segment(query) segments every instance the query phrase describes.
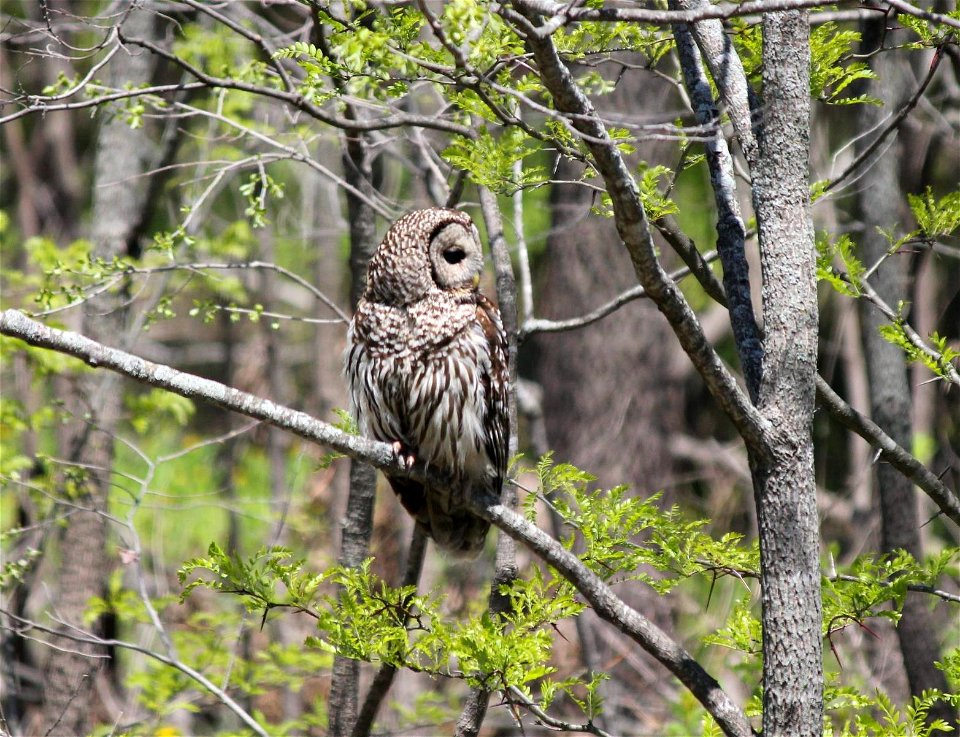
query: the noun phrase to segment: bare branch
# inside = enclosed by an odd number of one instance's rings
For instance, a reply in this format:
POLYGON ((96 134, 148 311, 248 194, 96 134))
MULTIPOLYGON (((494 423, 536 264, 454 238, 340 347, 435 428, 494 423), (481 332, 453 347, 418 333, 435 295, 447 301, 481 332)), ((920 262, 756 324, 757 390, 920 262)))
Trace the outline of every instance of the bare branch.
MULTIPOLYGON (((532 319, 534 310, 533 287, 530 264, 529 253, 525 237, 524 226, 524 192, 522 188, 518 188, 512 195, 513 203, 513 221, 516 243, 521 300, 518 309, 518 322, 524 326, 532 319)), ((514 181, 518 182, 522 181, 523 163, 519 158, 513 165, 513 173, 514 181)), ((518 334, 518 343, 521 338, 518 334)))
POLYGON ((137 652, 172 667, 186 675, 216 697, 242 721, 260 737, 269 737, 268 732, 224 690, 220 688, 201 673, 179 660, 161 654, 139 645, 121 640, 102 638, 89 633, 74 633, 54 629, 20 617, 13 613, 4 609, 0 609, 3 614, 22 625, 14 628, 0 622, 0 628, 8 629, 17 634, 34 630, 58 637, 82 643, 94 644, 103 647, 116 647, 137 652))
MULTIPOLYGON (((105 368, 149 385, 164 389, 188 398, 201 400, 226 410, 240 413, 290 431, 301 437, 365 461, 392 474, 409 475, 390 445, 348 434, 307 414, 213 381, 150 362, 128 353, 107 347, 76 333, 54 329, 29 319, 20 311, 9 309, 0 314, 0 333, 23 340, 32 345, 57 351, 80 359, 92 366, 105 368)), ((426 476, 421 466, 418 477, 425 480, 426 476)))
POLYGON ((548 21, 535 32, 538 37, 546 38, 562 26, 574 21, 623 21, 665 25, 680 23, 690 23, 713 19, 721 19, 795 9, 812 8, 838 4, 815 0, 751 0, 737 4, 704 5, 695 9, 675 10, 667 11, 627 7, 572 7, 549 0, 525 0, 524 4, 531 10, 547 17, 548 21))
POLYGON ((717 209, 717 247, 723 266, 723 281, 736 346, 751 400, 757 404, 762 378, 763 348, 752 304, 748 267, 744 250, 746 230, 738 205, 733 160, 719 123, 719 112, 714 105, 712 92, 703 70, 700 55, 689 26, 676 23, 674 33, 684 81, 699 124, 714 126, 714 134, 705 144, 707 161, 717 209))
POLYGON ((960 526, 960 499, 934 474, 912 455, 896 443, 880 427, 848 405, 821 376, 816 378, 816 392, 838 422, 865 439, 870 445, 879 450, 881 459, 885 460, 914 482, 919 487, 937 504, 942 513, 960 526))
MULTIPOLYGON (((742 150, 749 166, 753 168, 757 162, 758 152, 752 109, 756 103, 753 92, 746 78, 742 63, 730 37, 718 19, 701 19, 700 22, 690 23, 690 30, 714 81, 736 133, 742 150)), ((676 6, 689 13, 705 13, 716 7, 705 0, 675 0, 676 6)))
MULTIPOLYGON (((193 91, 208 88, 207 84, 200 82, 194 83, 179 83, 153 86, 115 92, 71 103, 61 103, 49 104, 49 98, 34 96, 30 98, 31 102, 16 112, 0 118, 0 126, 34 113, 39 113, 43 115, 50 112, 83 109, 93 107, 98 107, 107 103, 125 99, 158 96, 165 93, 193 91)), ((8 100, 0 105, 2 107, 15 104, 19 100, 8 100)))
MULTIPOLYGON (((691 307, 675 284, 671 281, 659 262, 650 232, 649 223, 639 198, 637 186, 617 146, 596 114, 591 102, 577 85, 550 38, 543 39, 528 33, 527 40, 534 53, 544 85, 552 94, 558 111, 572 116, 572 124, 582 134, 613 201, 617 229, 630 255, 638 280, 668 320, 682 347, 702 377, 711 394, 734 424, 747 444, 762 456, 769 451, 767 434, 768 424, 739 387, 735 379, 708 342, 691 307)), ((532 21, 509 8, 502 7, 501 14, 524 29, 532 21)), ((536 16, 538 3, 516 0, 513 5, 529 16, 536 16)))
POLYGON ((942 60, 944 53, 944 46, 939 46, 936 51, 931 61, 926 75, 917 90, 898 112, 890 118, 890 122, 877 136, 872 143, 868 146, 836 177, 823 189, 825 193, 835 188, 862 167, 893 132, 897 131, 903 122, 920 101, 933 78, 942 60))
MULTIPOLYGON (((560 332, 584 327, 594 323, 613 313, 621 307, 631 302, 647 296, 646 290, 638 285, 625 291, 605 304, 584 315, 563 320, 550 320, 531 317, 521 326, 520 337, 521 342, 533 334, 542 333, 560 332)), ((684 267, 668 275, 670 279, 676 282, 692 273, 691 267, 684 267)), ((703 255, 703 262, 709 263, 719 258, 716 250, 703 255)))
POLYGON ((934 23, 942 24, 960 29, 960 20, 948 15, 929 11, 915 6, 902 0, 885 0, 889 5, 905 14, 912 15, 934 23))
POLYGON ((576 724, 551 716, 530 699, 518 687, 510 687, 507 695, 510 702, 520 704, 534 715, 539 722, 552 729, 565 732, 579 732, 596 735, 600 737, 613 737, 591 721, 581 724, 576 724))

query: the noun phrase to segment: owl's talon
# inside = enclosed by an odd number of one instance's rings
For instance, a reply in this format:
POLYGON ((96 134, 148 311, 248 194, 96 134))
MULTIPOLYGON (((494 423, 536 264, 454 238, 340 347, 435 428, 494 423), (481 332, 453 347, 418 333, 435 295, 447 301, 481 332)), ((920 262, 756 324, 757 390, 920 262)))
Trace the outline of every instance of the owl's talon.
POLYGON ((412 452, 405 452, 405 446, 399 441, 394 441, 391 445, 394 453, 397 457, 401 464, 408 471, 412 469, 416 462, 416 455, 412 452))

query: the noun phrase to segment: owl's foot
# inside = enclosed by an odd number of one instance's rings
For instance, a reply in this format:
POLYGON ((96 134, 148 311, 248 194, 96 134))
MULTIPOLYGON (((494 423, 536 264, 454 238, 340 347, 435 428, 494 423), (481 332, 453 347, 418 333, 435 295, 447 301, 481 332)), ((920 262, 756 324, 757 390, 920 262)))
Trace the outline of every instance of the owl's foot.
POLYGON ((416 457, 414 453, 407 448, 399 441, 394 441, 392 447, 395 454, 405 467, 408 470, 412 469, 416 461, 416 457))

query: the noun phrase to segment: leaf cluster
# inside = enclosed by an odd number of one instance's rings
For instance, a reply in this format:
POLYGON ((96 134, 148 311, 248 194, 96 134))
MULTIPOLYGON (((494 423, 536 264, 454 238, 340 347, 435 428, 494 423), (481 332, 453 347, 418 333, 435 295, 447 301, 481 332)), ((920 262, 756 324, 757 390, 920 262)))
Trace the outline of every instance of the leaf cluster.
POLYGON ((669 592, 684 580, 700 575, 713 577, 729 575, 755 577, 759 571, 759 552, 755 543, 745 545, 743 535, 729 532, 716 539, 705 531, 710 521, 705 519, 689 519, 676 504, 664 510, 660 505, 660 494, 642 498, 631 495, 627 486, 618 486, 609 490, 591 489, 592 476, 568 464, 556 464, 548 454, 536 466, 541 497, 554 508, 569 531, 563 542, 565 546, 576 551, 585 564, 604 579, 619 578, 642 581, 661 594, 669 592))
POLYGON ((935 590, 943 576, 957 578, 960 573, 960 548, 951 547, 918 562, 908 553, 902 550, 883 555, 860 555, 846 569, 834 576, 825 576, 822 583, 824 632, 828 637, 852 623, 861 625, 869 618, 886 618, 898 622, 907 592, 912 589, 935 590))
MULTIPOLYGON (((865 62, 855 60, 855 44, 859 43, 861 37, 860 32, 842 28, 836 22, 827 22, 811 28, 810 39, 810 92, 812 97, 830 105, 879 104, 878 100, 865 94, 849 95, 849 89, 855 82, 876 78, 865 62)), ((762 33, 760 24, 752 24, 742 19, 733 19, 731 24, 735 31, 733 38, 748 78, 756 89, 761 89, 762 51, 762 33)))
POLYGON ((852 687, 828 686, 825 690, 826 717, 824 732, 825 737, 923 737, 951 732, 953 728, 941 719, 929 719, 930 710, 939 702, 949 703, 955 710, 960 704, 960 694, 948 694, 932 689, 923 691, 921 695, 912 697, 909 703, 902 709, 897 708, 890 696, 879 688, 869 694, 852 687))
POLYGON ((825 234, 818 234, 816 241, 816 277, 818 281, 825 281, 838 292, 846 296, 856 298, 861 296, 861 281, 866 269, 855 253, 856 246, 850 237, 844 233, 832 243, 825 234), (834 264, 840 264, 841 268, 837 268, 834 264))
POLYGON ((485 610, 461 620, 452 619, 444 609, 440 591, 418 594, 415 587, 391 587, 372 573, 370 559, 358 568, 335 566, 321 573, 312 573, 284 547, 263 548, 249 558, 229 554, 212 542, 207 555, 186 561, 177 574, 183 586, 181 602, 198 588, 236 595, 247 610, 266 619, 270 611, 285 608, 307 614, 316 620, 317 633, 307 638, 306 645, 321 652, 462 681, 491 691, 517 688, 529 698, 534 698, 534 685, 544 709, 562 694, 591 714, 598 712, 602 701, 596 691, 603 677, 551 679, 556 669, 550 662, 554 630, 559 623, 584 611, 570 583, 536 569, 528 578, 519 578, 503 587, 502 592, 511 602, 510 611, 500 618, 485 610))

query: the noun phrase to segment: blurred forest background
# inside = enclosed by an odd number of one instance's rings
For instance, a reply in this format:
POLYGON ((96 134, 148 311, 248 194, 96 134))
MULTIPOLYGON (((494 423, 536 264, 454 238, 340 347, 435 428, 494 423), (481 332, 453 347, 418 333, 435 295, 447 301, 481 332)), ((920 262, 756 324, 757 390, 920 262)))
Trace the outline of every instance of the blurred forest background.
MULTIPOLYGON (((476 183, 495 189, 519 286, 519 448, 528 470, 544 452, 594 474, 602 489, 625 483, 638 498, 658 492, 687 519, 707 519, 712 532, 757 537, 750 473, 743 446, 653 304, 633 298, 597 321, 575 321, 637 286, 630 262, 609 216, 602 185, 552 139, 506 142, 517 130, 482 110, 482 96, 428 68, 480 42, 483 3, 333 5, 290 2, 5 2, 0 12, 0 221, 4 308, 16 307, 114 347, 275 400, 335 423, 348 404, 340 367, 347 319, 362 283, 362 260, 395 217, 409 209, 451 202, 473 214, 487 242, 476 183), (437 53, 412 73, 381 49, 377 20, 396 10, 421 20, 395 20, 388 34, 412 51, 415 36, 437 53), (462 136, 446 120, 480 131, 490 149, 465 154, 462 136), (437 38, 437 28, 454 35, 448 49, 437 38)), ((350 481, 350 463, 276 429, 90 369, 3 338, 3 433, 3 719, 11 733, 43 734, 57 712, 95 734, 238 734, 247 729, 216 695, 141 652, 60 642, 38 630, 13 632, 30 620, 52 628, 61 616, 99 635, 175 656, 212 680, 275 732, 326 734, 333 655, 304 645, 316 622, 299 614, 250 615, 235 598, 199 588, 181 604, 177 569, 215 543, 245 557, 268 545, 286 545, 317 571, 337 562, 350 481), (91 476, 105 481, 104 514, 90 514, 81 490, 91 476), (90 672, 90 689, 78 685, 82 668, 90 672)), ((889 13, 826 5, 811 14, 812 28, 848 75, 816 89, 811 128, 811 181, 824 183, 812 210, 818 236, 841 269, 859 262, 891 308, 924 338, 938 334, 941 352, 960 347, 960 245, 954 220, 929 231, 916 214, 960 195, 960 58, 955 35, 940 45, 889 13), (874 135, 906 108, 891 135, 869 150, 874 135)), ((567 59, 608 124, 619 129, 639 178, 649 182, 662 261, 669 273, 684 267, 668 238, 688 238, 712 261, 716 215, 697 122, 681 80, 668 26, 635 26, 579 39, 568 29, 567 59)), ((879 332, 891 319, 825 281, 820 284, 820 373, 850 405, 873 418, 954 490, 960 487, 960 392, 879 332)), ((956 544, 956 529, 908 482, 894 482, 867 443, 818 410, 813 428, 825 574, 863 555, 904 548, 920 560, 956 544)), ((650 658, 589 612, 557 624, 551 663, 561 676, 606 672, 598 725, 616 734, 691 734, 702 728, 689 696, 650 658)), ((839 623, 826 648, 825 667, 838 678, 903 705, 917 689, 911 667, 930 670, 958 642, 957 604, 928 594, 909 593, 904 617, 919 624, 900 640, 892 617, 839 623)), ((701 575, 665 595, 628 581, 619 595, 681 640, 741 704, 756 694, 741 657, 703 640, 759 599, 750 581, 701 575)), ((466 689, 461 681, 403 671, 378 717, 377 733, 450 733, 466 689)), ((476 614, 486 605, 495 544, 491 534, 488 553, 472 563, 446 560, 428 548, 420 589, 440 591, 450 618, 476 614)), ((375 573, 394 585, 402 579, 413 525, 380 477, 370 549, 375 573)), ((711 341, 729 364, 738 365, 728 314, 690 277, 679 282, 711 341)), ((757 73, 751 16, 726 23, 752 75, 757 73)), ((538 130, 550 130, 551 117, 504 92, 503 109, 538 130)), ((512 711, 493 700, 485 734, 518 734, 512 711)), ((746 247, 757 301, 759 263, 754 239, 746 247)), ((957 596, 955 558, 937 586, 957 596)), ((481 291, 496 296, 493 267, 481 291)), ((523 95, 522 62, 512 78, 523 95)), ((739 207, 752 212, 745 186, 739 207)))

